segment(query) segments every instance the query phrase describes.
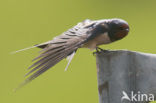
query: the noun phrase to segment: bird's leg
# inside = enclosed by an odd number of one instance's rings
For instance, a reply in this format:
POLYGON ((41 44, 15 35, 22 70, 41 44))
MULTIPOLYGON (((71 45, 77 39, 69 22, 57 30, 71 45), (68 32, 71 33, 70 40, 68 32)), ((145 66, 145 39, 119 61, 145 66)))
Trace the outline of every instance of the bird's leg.
POLYGON ((103 48, 96 47, 96 52, 93 52, 93 56, 94 55, 97 53, 104 52, 105 53, 109 51, 110 50, 101 49, 103 48))
POLYGON ((94 57, 96 53, 99 53, 99 51, 97 47, 96 46, 96 50, 97 51, 93 52, 94 57))
MULTIPOLYGON (((93 55, 97 54, 95 53, 100 53, 98 46, 97 48, 96 46, 96 50, 97 51, 93 52, 93 55)), ((101 49, 102 48, 100 48, 100 49, 101 49)))
POLYGON ((108 52, 110 50, 106 50, 99 47, 96 47, 96 51, 97 49, 99 53, 101 50, 103 52, 108 52), (100 51, 99 51, 99 50, 100 50, 100 51))

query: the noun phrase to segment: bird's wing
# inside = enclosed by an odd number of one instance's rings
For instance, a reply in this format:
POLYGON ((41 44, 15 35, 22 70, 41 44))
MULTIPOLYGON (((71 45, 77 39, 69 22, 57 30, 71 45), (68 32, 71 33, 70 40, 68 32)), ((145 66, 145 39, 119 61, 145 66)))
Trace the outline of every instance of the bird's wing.
POLYGON ((27 83, 31 81, 40 75, 53 66, 63 59, 70 55, 72 55, 87 39, 89 35, 85 34, 85 31, 83 35, 82 33, 82 29, 80 32, 76 32, 75 34, 74 30, 68 30, 68 32, 66 32, 59 36, 54 38, 47 47, 42 50, 40 55, 33 60, 33 61, 37 61, 34 64, 29 67, 29 70, 31 67, 31 69, 26 75, 26 76, 32 73, 33 71, 33 74, 28 77, 22 84, 22 85, 27 83))

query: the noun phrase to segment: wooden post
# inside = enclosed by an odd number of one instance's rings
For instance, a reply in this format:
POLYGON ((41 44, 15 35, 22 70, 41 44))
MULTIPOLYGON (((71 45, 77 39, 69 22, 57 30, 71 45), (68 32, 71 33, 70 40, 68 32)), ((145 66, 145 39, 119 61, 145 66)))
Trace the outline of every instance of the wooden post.
MULTIPOLYGON (((96 54, 98 80, 99 98, 100 103, 148 103, 145 97, 141 99, 142 94, 147 94, 148 98, 148 101, 154 99, 150 98, 150 94, 155 95, 156 93, 156 55, 154 54, 142 53, 130 51, 123 50, 119 50, 117 51, 112 51, 102 52, 102 51, 96 54), (131 97, 132 93, 136 94, 135 98, 131 97), (128 98, 124 96, 126 96, 127 94, 128 98), (142 101, 140 100, 143 99, 142 101)), ((156 96, 153 98, 156 99, 156 96)))

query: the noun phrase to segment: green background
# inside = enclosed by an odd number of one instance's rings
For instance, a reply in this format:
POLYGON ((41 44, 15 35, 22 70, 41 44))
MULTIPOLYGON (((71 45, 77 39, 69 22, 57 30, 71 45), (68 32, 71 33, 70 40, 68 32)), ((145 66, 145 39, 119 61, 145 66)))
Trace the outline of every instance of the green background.
POLYGON ((94 20, 112 18, 121 18, 125 20, 129 23, 130 27, 130 32, 128 36, 122 40, 108 45, 104 45, 100 47, 107 49, 126 49, 136 51, 146 52, 151 53, 156 53, 156 47, 155 49, 156 39, 156 0, 74 0, 16 0, 0 0, 0 67, 0 103, 98 103, 97 75, 96 68, 96 63, 95 58, 92 53, 89 49, 80 49, 77 53, 69 67, 67 72, 63 72, 67 62, 64 60, 59 63, 54 67, 33 81, 16 92, 13 92, 13 89, 17 87, 24 79, 23 75, 27 72, 26 68, 32 64, 31 60, 38 55, 38 51, 41 50, 37 48, 11 55, 10 52, 40 43, 50 40, 57 35, 59 35, 63 32, 80 22, 86 19, 90 19, 94 20))

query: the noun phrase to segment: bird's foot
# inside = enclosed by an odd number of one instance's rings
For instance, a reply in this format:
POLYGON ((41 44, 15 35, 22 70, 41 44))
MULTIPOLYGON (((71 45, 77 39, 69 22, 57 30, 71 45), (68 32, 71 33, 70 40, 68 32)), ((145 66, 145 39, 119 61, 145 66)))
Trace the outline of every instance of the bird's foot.
POLYGON ((109 51, 110 50, 101 49, 103 48, 96 47, 96 51, 92 53, 94 54, 92 55, 98 54, 96 53, 104 52, 105 53, 109 51))
POLYGON ((110 50, 106 49, 108 50, 104 49, 98 47, 95 49, 99 52, 108 52, 110 50))
POLYGON ((93 56, 95 56, 97 52, 93 52, 93 56))

